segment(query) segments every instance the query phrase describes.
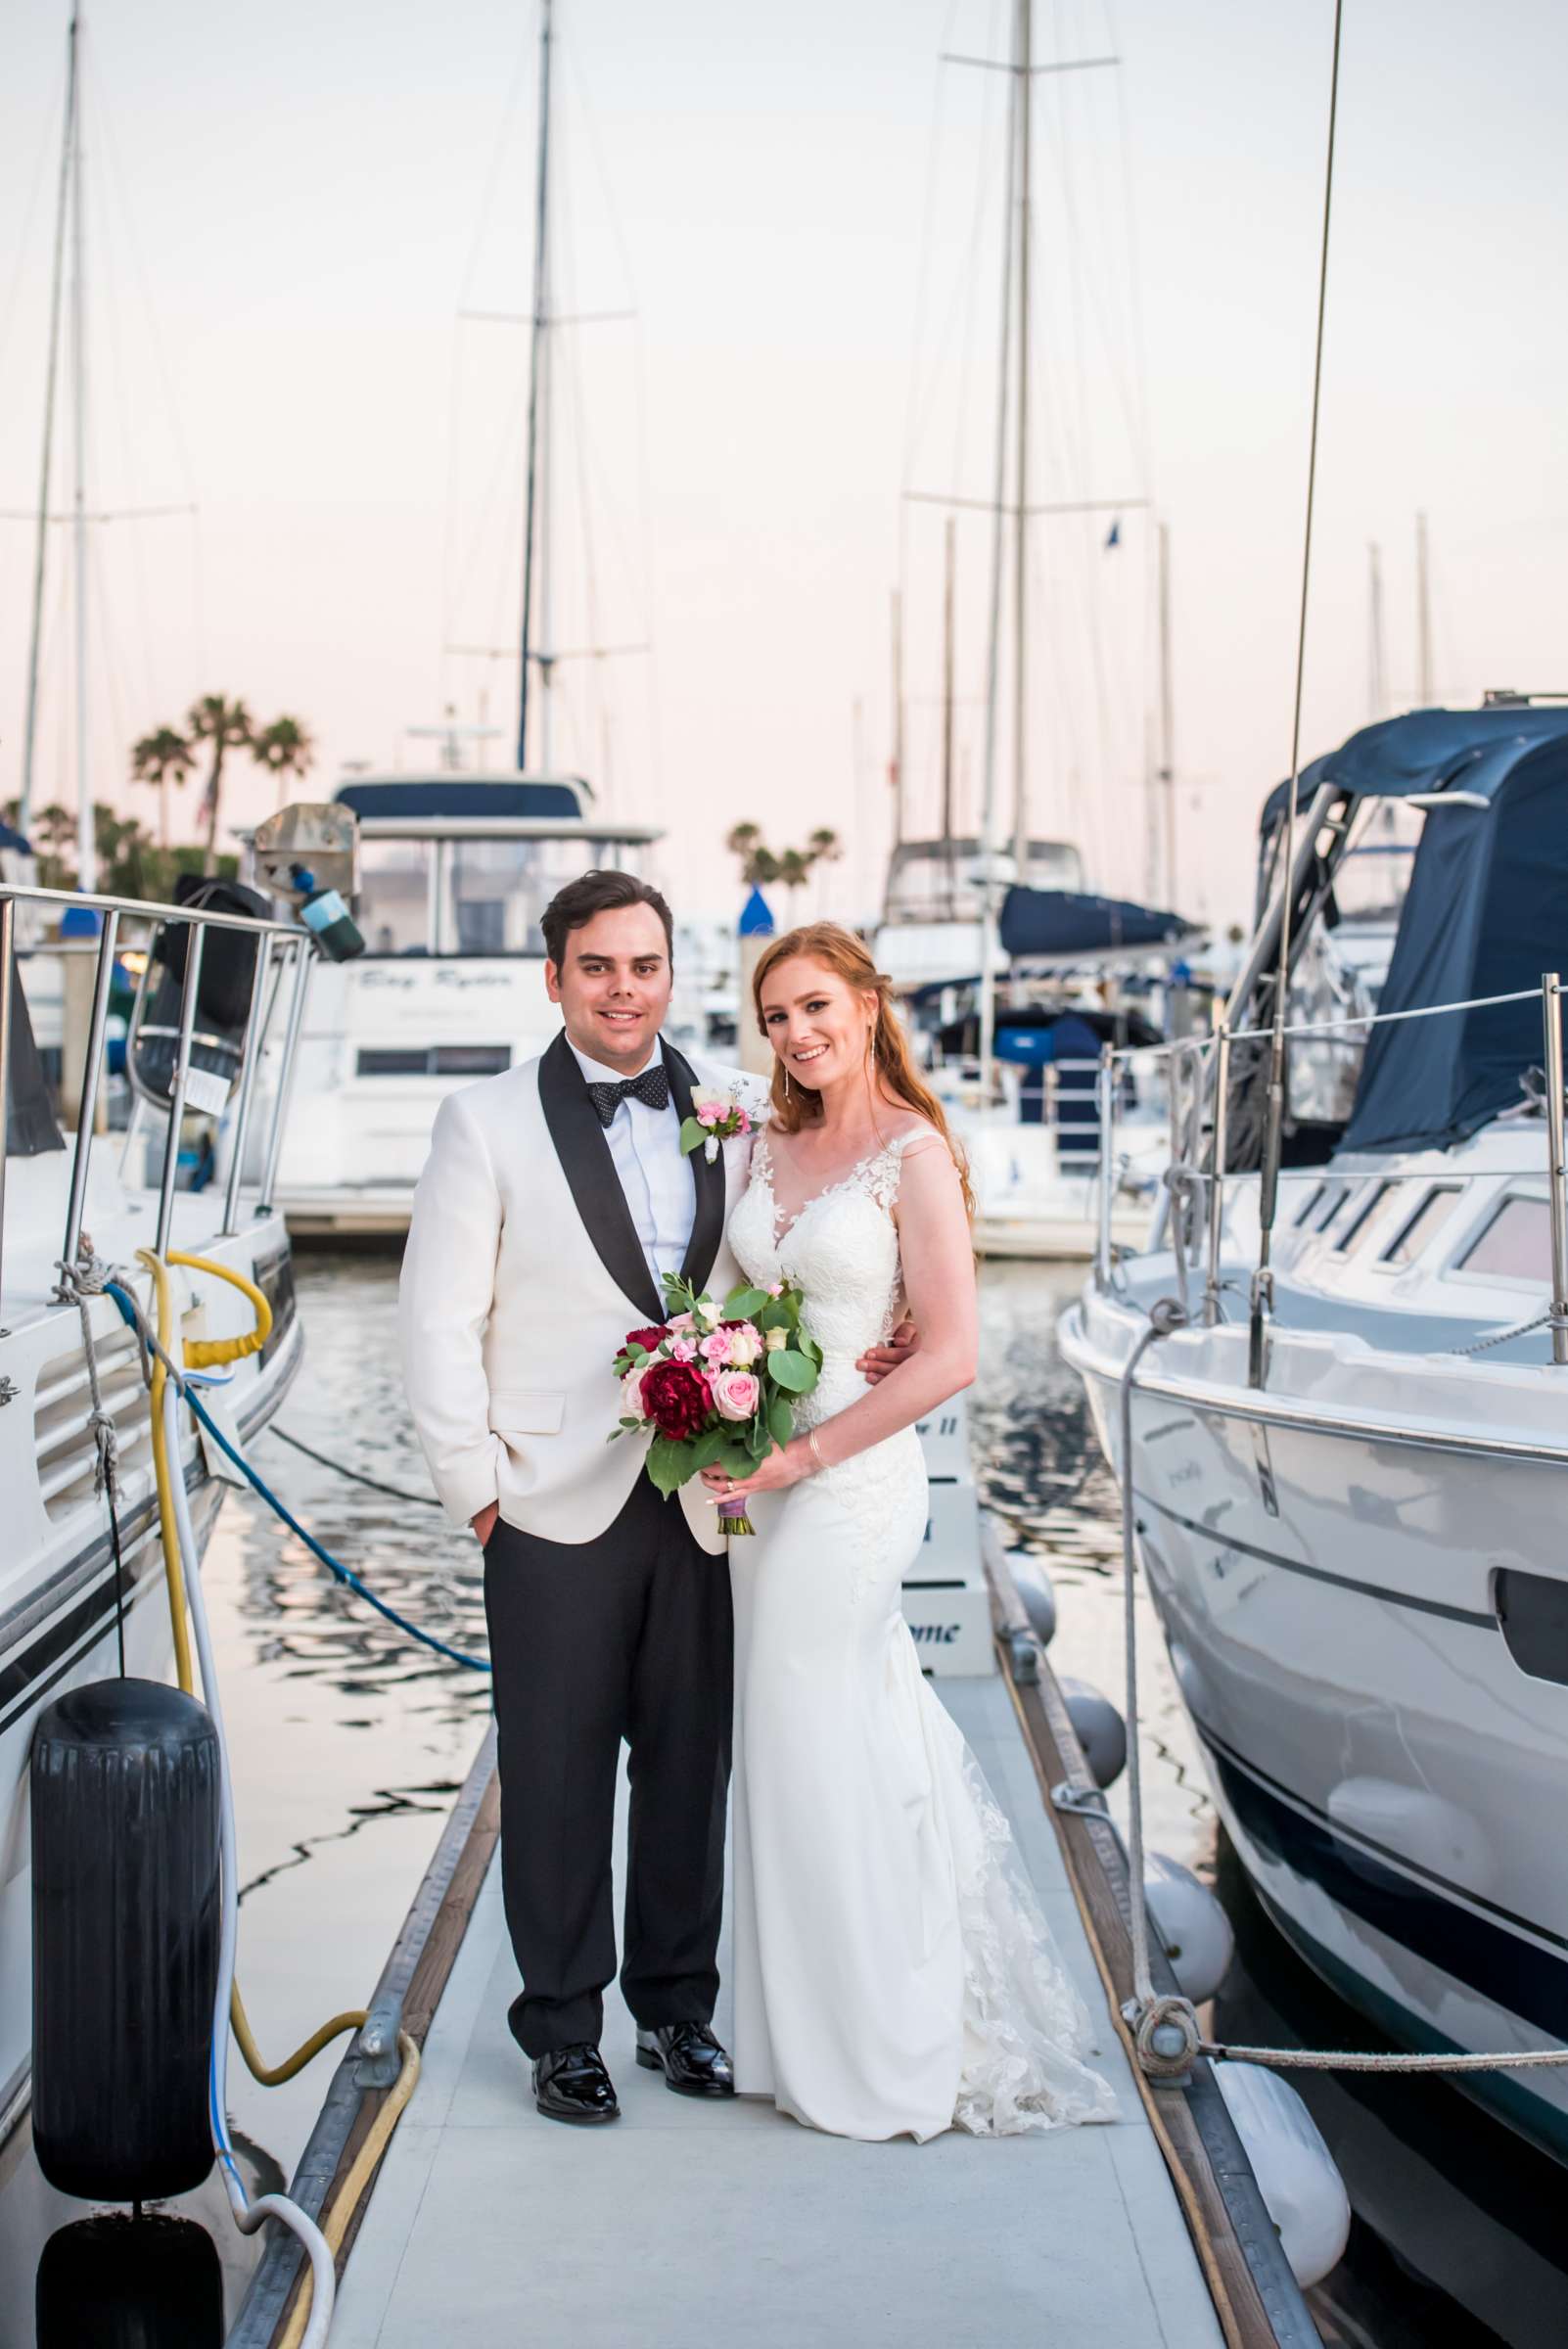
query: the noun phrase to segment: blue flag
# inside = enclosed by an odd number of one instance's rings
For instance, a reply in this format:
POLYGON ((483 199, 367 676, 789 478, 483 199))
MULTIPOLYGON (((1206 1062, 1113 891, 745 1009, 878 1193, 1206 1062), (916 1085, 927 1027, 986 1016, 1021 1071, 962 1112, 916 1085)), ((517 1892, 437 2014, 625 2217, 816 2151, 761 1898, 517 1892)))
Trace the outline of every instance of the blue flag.
POLYGON ((1106 551, 1119 546, 1121 539, 1120 518, 1118 516, 1113 522, 1104 544, 1106 551))

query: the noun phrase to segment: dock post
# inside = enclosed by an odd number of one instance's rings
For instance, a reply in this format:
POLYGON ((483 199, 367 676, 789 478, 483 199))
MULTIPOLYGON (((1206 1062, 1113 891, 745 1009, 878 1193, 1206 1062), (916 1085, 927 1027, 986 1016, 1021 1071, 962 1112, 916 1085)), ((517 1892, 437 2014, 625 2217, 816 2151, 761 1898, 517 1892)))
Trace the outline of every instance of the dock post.
POLYGON ((98 1114, 98 1098, 109 1004, 120 916, 116 910, 106 914, 100 944, 84 1060, 78 1091, 76 1135, 70 1188, 62 1254, 65 1267, 74 1265, 80 1240, 92 1144, 98 1114))
POLYGON ((1216 1027, 1215 1083, 1213 1128, 1208 1207, 1208 1237, 1204 1312, 1205 1326, 1214 1327, 1221 1321, 1220 1290, 1221 1286, 1220 1268, 1222 1238, 1223 1183, 1227 1154, 1227 1137, 1230 1036, 1228 1020, 1222 1017, 1216 1027))
POLYGON ((1548 1143, 1551 1257, 1551 1297, 1550 1323, 1553 1364, 1568 1365, 1568 1216, 1565 1212, 1564 1077, 1560 979, 1556 972, 1543 975, 1546 1109, 1548 1143))

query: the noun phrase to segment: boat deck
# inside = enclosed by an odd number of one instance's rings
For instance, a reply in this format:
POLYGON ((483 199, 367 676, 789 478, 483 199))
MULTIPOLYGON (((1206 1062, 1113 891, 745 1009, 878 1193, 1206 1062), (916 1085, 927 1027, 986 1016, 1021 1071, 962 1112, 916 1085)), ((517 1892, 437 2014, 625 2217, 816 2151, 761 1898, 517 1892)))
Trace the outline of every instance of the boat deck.
MULTIPOLYGON (((935 1681, 1005 1807, 1053 1931, 1099 2028, 1097 2060, 1118 2087, 1116 2123, 997 2142, 951 2134, 924 2146, 853 2142, 802 2129, 760 2099, 712 2104, 677 2097, 632 2060, 632 2023, 616 1991, 608 1997, 604 2050, 623 2106, 619 2126, 579 2131, 540 2121, 504 2016, 517 1980, 504 1927, 498 1865, 490 1865, 426 2043, 423 2075, 381 2170, 344 2276, 332 2349, 426 2349, 432 2341, 461 2341, 466 2349, 511 2349, 520 2337, 552 2349, 682 2349, 744 2337, 750 2349, 992 2344, 1013 2337, 1094 2338, 1129 2349, 1206 2349, 1223 2336, 1166 2165, 1106 2009, 1105 1994, 1002 1677, 935 1681)), ((715 2021, 726 2036, 727 1997, 715 2021)))

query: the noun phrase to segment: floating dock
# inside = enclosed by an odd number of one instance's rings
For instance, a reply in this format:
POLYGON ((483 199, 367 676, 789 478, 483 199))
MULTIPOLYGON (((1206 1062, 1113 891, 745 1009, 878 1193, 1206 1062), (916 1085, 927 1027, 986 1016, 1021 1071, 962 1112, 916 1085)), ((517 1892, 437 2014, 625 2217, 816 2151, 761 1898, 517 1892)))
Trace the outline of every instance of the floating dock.
MULTIPOLYGON (((424 2048, 423 2073, 372 2187, 346 2233, 332 2349, 512 2348, 520 2338, 552 2349, 681 2349, 744 2338, 749 2349, 993 2347, 1011 2337, 1097 2340, 1121 2349, 1304 2349, 1317 2340, 1216 2084, 1200 2062, 1187 2088, 1148 2088, 1130 2062, 1116 2007, 1129 1989, 1126 1883, 1108 1826, 1051 1807, 1051 1784, 1090 1785, 1048 1665, 1023 1634, 1014 1595, 997 1590, 999 1672, 935 1682, 1005 1808, 1048 1920, 1096 2024, 1096 2062, 1117 2087, 1115 2123, 994 2141, 951 2133, 930 2143, 862 2143, 807 2131, 756 2098, 716 2104, 682 2098, 634 2063, 632 2019, 612 1987, 602 2048, 623 2107, 618 2126, 578 2132, 539 2119, 505 2015, 517 1982, 502 1911, 491 1739, 483 1748, 381 1984, 424 2048)), ((358 2088, 351 2056, 342 2065, 292 2189, 308 2210, 329 2208, 380 2099, 358 2088)), ((299 2278, 292 2237, 270 2243, 230 2336, 229 2349, 269 2349, 281 2338, 299 2278)), ((728 2038, 727 1998, 715 2026, 728 2038)))

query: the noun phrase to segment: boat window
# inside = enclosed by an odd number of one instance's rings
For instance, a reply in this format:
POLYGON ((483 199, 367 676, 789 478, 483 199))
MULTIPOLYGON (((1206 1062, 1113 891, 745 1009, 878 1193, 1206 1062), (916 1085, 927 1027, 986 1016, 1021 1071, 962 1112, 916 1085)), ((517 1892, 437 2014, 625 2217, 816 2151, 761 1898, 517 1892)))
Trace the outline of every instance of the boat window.
POLYGON ((442 1045, 402 1047, 360 1047, 356 1059, 356 1074, 360 1077, 461 1077, 480 1078, 502 1073, 511 1067, 511 1045, 442 1045))
POLYGON ((621 843, 546 837, 527 839, 478 837, 443 843, 436 952, 456 956, 544 954, 540 918, 551 898, 563 884, 594 866, 634 869, 627 849, 621 843))
POLYGON ((1348 1253, 1359 1236, 1364 1232, 1369 1221, 1396 1186, 1392 1181, 1383 1180, 1376 1183, 1334 1243, 1339 1253, 1348 1253))
POLYGON ((1315 1232, 1323 1232, 1333 1221, 1348 1194, 1350 1185, 1343 1181, 1334 1181, 1325 1185, 1323 1205, 1314 1221, 1313 1227, 1315 1232))
POLYGON ((1549 1209, 1545 1199, 1514 1197, 1505 1200, 1458 1263, 1458 1268, 1472 1274, 1545 1282, 1550 1278, 1549 1209))
POLYGON ((1295 1228, 1304 1225, 1322 1197, 1327 1186, 1322 1182, 1318 1182, 1308 1193, 1303 1204, 1298 1211, 1294 1219, 1295 1228))
POLYGON ((1413 1262, 1445 1223, 1462 1193, 1457 1185, 1431 1189, 1378 1261, 1389 1264, 1406 1265, 1413 1262))
POLYGON ((357 924, 366 942, 367 952, 375 957, 427 952, 429 945, 429 915, 432 844, 424 840, 362 840, 360 855, 360 888, 355 906, 357 924))

